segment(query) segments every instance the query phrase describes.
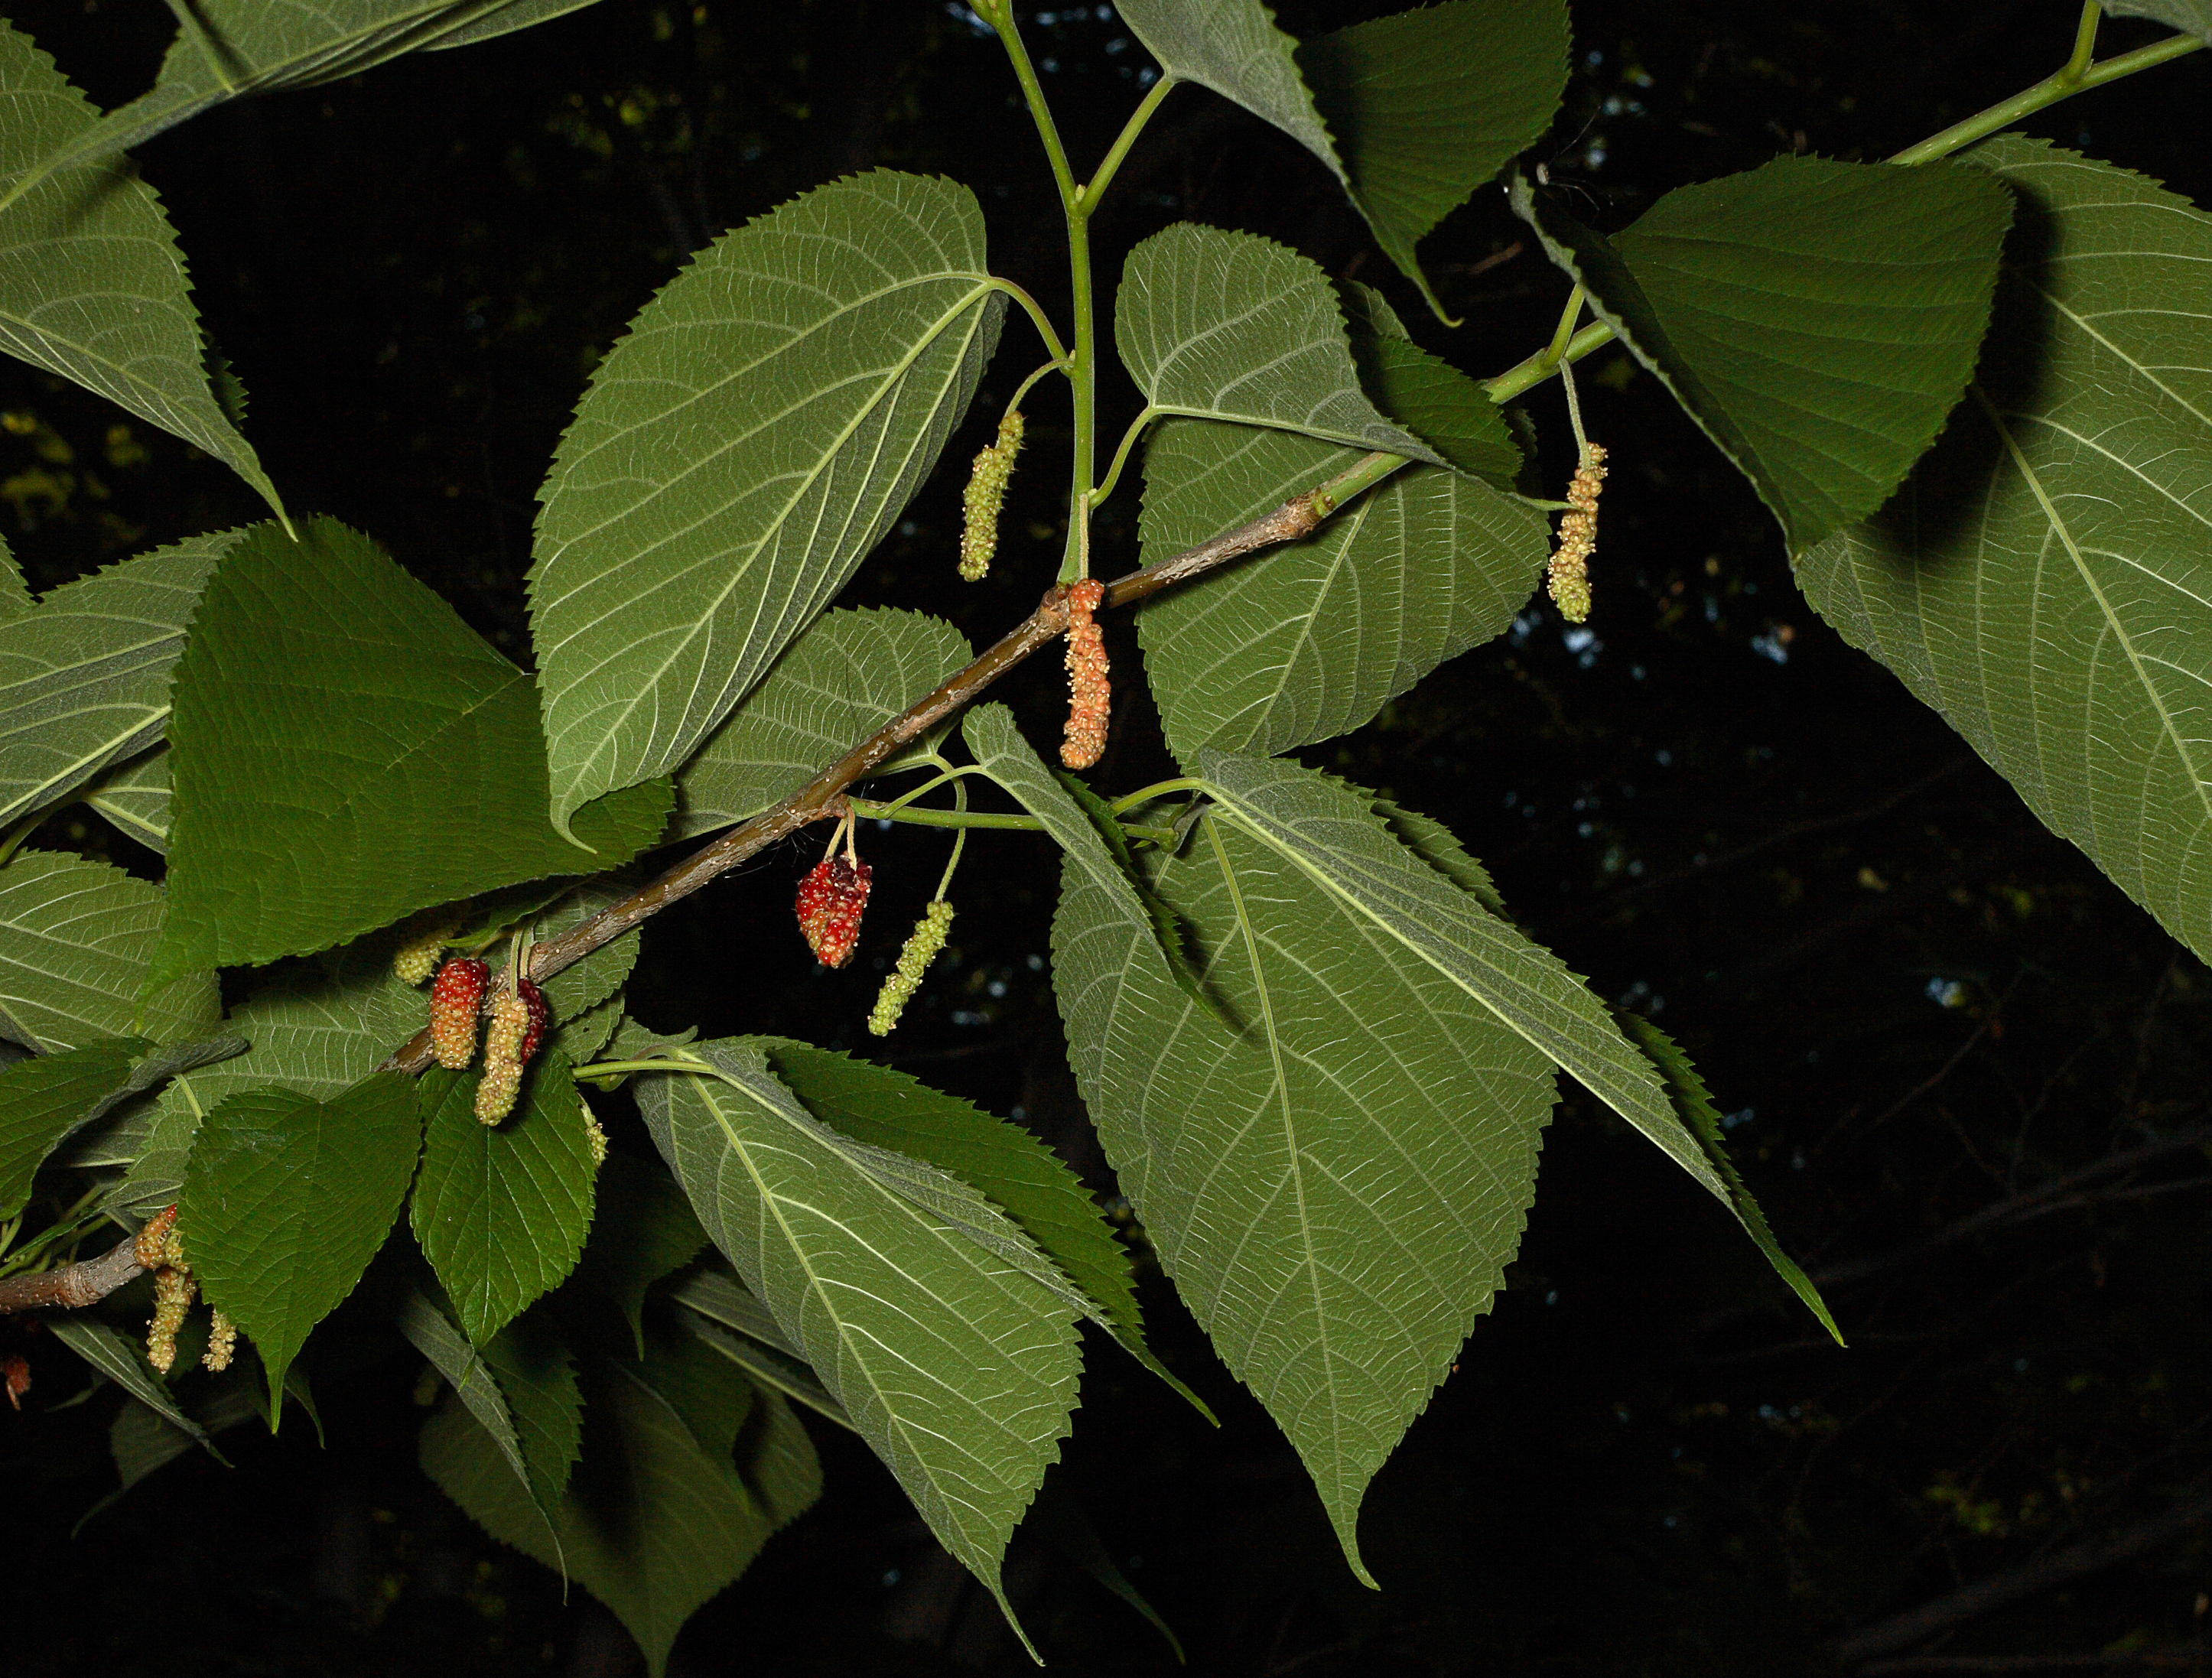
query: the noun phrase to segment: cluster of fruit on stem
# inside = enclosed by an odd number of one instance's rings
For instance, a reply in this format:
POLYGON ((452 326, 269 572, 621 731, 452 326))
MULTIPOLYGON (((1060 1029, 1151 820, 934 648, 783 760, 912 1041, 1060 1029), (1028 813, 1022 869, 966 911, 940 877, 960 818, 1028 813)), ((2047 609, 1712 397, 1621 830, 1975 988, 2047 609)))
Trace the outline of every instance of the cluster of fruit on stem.
MULTIPOLYGON (((173 1204, 147 1221, 137 1235, 134 1254, 140 1267, 154 1272, 155 1281, 155 1309, 149 1328, 148 1360, 157 1371, 166 1375, 174 1363, 179 1333, 194 1298, 198 1283, 186 1260, 177 1225, 178 1208, 173 1204)), ((223 1312, 212 1308, 209 1339, 201 1360, 205 1368, 216 1373, 230 1368, 234 1356, 238 1330, 223 1312)))
POLYGON ((433 1053, 441 1065, 455 1071, 465 1070, 476 1059, 479 1016, 488 1014, 491 1024, 483 1035, 484 1064, 475 1101, 476 1116, 487 1126, 498 1123, 514 1111, 525 1067, 535 1053, 548 1025, 549 1008, 542 989, 519 971, 519 959, 495 988, 487 963, 476 958, 457 957, 445 961, 432 988, 430 1013, 433 1053))

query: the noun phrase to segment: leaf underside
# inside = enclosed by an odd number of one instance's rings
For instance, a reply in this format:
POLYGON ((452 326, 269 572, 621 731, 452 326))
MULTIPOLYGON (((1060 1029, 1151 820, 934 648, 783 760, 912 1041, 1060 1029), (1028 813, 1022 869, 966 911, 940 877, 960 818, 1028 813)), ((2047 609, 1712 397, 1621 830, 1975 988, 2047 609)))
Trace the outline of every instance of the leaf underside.
POLYGON ((544 487, 529 587, 557 825, 600 794, 678 768, 838 592, 928 475, 970 400, 1005 310, 985 271, 983 217, 969 189, 945 180, 878 170, 825 185, 726 235, 702 252, 644 309, 594 375, 544 487))
POLYGON ((1978 389, 1906 489, 1877 519, 1844 532, 1799 560, 1800 584, 1844 637, 1888 666, 2007 777, 2034 811, 2197 954, 2212 959, 2212 359, 2204 324, 2212 317, 2212 217, 2141 176, 2029 137, 2008 134, 1983 143, 1964 161, 2015 192, 2021 206, 1978 389))
POLYGON ((1183 222, 1148 238, 1130 252, 1115 301, 1115 343, 1124 365, 1152 408, 1162 412, 1299 432, 1363 452, 1378 450, 1439 463, 1443 457, 1377 411, 1362 389, 1336 293, 1322 269, 1309 258, 1261 237, 1183 222))
MULTIPOLYGON (((735 824, 771 808, 878 727, 908 708, 971 661, 973 651, 962 632, 941 619, 908 611, 865 608, 826 613, 791 645, 736 711, 708 739, 677 778, 679 806, 672 836, 690 836, 735 824)), ((871 772, 878 775, 894 771, 913 750, 910 746, 871 772)))
POLYGON ((230 465, 282 516, 283 506, 252 450, 226 416, 210 386, 183 258, 156 193, 121 161, 40 176, 51 157, 97 141, 103 120, 27 37, 0 19, 0 350, 92 390, 230 465))
POLYGON ((202 589, 219 559, 245 532, 234 531, 198 537, 112 566, 52 591, 33 611, 0 628, 0 824, 10 824, 59 802, 109 769, 160 742, 168 717, 171 678, 202 589))
MULTIPOLYGON (((682 1051, 721 1075, 662 1074, 640 1079, 637 1097, 648 1127, 713 1239, 896 1477, 941 1543, 1000 1597, 1000 1566, 1006 1545, 1066 1430, 1080 1366, 1074 1311, 1055 1292, 876 1174, 862 1146, 823 1129, 768 1071, 759 1049, 739 1043, 697 1043, 682 1051)), ((977 1219, 989 1211, 974 1191, 916 1163, 912 1172, 972 1197, 977 1219)), ((1004 1233, 1026 1240, 1001 1214, 1004 1233)))
POLYGON ((1256 1393, 1302 1456, 1354 1570, 1372 1584, 1358 1556, 1357 1514, 1367 1485, 1444 1375, 1517 1245, 1553 1087, 1547 1060, 1423 963, 1362 923, 1275 853, 1209 813, 1182 854, 1158 866, 1154 885, 1188 928, 1204 982, 1235 1030, 1173 985, 1142 922, 1069 859, 1054 936, 1055 977, 1076 1071, 1106 1151, 1179 1290, 1229 1367, 1256 1393))
POLYGON ((46 1054, 106 1037, 143 1036, 164 1043, 210 1034, 219 1018, 219 1001, 212 973, 189 974, 145 999, 149 967, 162 934, 165 898, 161 890, 110 865, 62 853, 26 850, 17 854, 0 873, 0 1033, 46 1054))
MULTIPOLYGON (((1147 672, 1171 750, 1188 769, 1206 746, 1273 754, 1351 731, 1446 660, 1505 630, 1536 587, 1549 547, 1545 517, 1522 502, 1446 469, 1415 464, 1371 490, 1308 537, 1150 600, 1138 616, 1147 672)), ((1147 448, 1141 532, 1148 562, 1255 517, 1352 465, 1358 454, 1297 435, 1202 422, 1173 421, 1162 427, 1147 448)))

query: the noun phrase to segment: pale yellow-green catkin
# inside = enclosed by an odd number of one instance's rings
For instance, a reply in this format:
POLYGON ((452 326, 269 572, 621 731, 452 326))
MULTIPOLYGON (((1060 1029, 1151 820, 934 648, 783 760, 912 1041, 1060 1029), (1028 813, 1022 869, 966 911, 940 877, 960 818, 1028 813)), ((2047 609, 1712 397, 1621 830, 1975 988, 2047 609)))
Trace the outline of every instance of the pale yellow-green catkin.
POLYGON ((1571 509, 1561 517, 1559 547, 1549 560, 1548 581, 1550 594, 1566 622, 1580 624, 1588 619, 1593 604, 1588 563, 1595 550, 1598 500, 1606 474, 1606 449, 1592 442, 1584 446, 1582 461, 1565 494, 1571 509))
POLYGON ((585 1116, 588 1146, 592 1153, 595 1168, 605 1164, 609 1149, 609 1140, 604 1129, 587 1109, 585 1116))
POLYGON ((148 1360, 157 1371, 167 1374, 175 1359, 177 1335, 194 1297, 196 1283, 191 1272, 183 1267, 165 1265, 155 1272, 155 1310, 149 1329, 148 1360))
POLYGON ((871 1033, 885 1036, 896 1026, 906 1004, 915 994, 928 966, 945 945, 954 912, 950 902, 940 899, 932 902, 902 946, 895 970, 886 976, 867 1023, 871 1033))
POLYGON ((233 1363, 238 1334, 237 1327, 219 1310, 213 1310, 211 1315, 209 1341, 202 1359, 203 1365, 210 1371, 220 1372, 228 1369, 233 1363))
POLYGON ((1024 435, 1024 416, 1017 410, 1007 414, 1002 421, 996 442, 978 453, 963 498, 965 515, 957 574, 966 581, 977 581, 986 576, 996 547, 998 526, 1005 495, 1024 435))

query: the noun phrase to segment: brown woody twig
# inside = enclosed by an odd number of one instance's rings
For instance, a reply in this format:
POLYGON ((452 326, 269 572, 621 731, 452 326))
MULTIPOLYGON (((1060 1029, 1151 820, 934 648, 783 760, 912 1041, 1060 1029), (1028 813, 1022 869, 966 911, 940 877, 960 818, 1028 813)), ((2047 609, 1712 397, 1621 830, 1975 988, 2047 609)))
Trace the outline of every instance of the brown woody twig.
MULTIPOLYGON (((865 739, 777 806, 732 829, 635 891, 559 936, 532 947, 530 976, 541 982, 813 820, 842 813, 844 792, 902 745, 966 704, 1032 653, 1066 632, 1065 587, 1055 585, 1032 614, 960 672, 865 739)), ((1308 535, 1340 504, 1336 478, 1246 525, 1127 575, 1108 587, 1105 606, 1124 607, 1246 554, 1308 535)), ((141 1274, 131 1239, 102 1255, 46 1272, 0 1281, 0 1315, 43 1307, 81 1308, 91 1304, 141 1274)), ((415 1075, 431 1064, 428 1029, 388 1056, 379 1069, 415 1075)), ((1370 471, 1377 457, 1370 457, 1343 477, 1370 471)))

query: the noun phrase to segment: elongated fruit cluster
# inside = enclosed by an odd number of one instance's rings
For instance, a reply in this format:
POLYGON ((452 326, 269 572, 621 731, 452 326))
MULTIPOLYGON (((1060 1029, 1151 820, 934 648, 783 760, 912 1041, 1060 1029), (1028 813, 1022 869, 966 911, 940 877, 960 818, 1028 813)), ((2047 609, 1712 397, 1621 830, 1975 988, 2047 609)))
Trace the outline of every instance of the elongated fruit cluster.
POLYGON ((469 957, 448 959, 439 972, 431 993, 430 1018, 433 1053, 440 1065, 454 1071, 465 1069, 473 1061, 477 1044, 477 1020, 489 982, 489 970, 486 962, 469 957))
POLYGON ((841 855, 826 859, 808 873, 799 888, 795 906, 799 924, 811 950, 824 967, 843 968, 852 958, 871 885, 872 871, 868 864, 854 862, 841 855))
POLYGON ((512 989, 503 986, 494 995, 488 1008, 490 1022, 485 1036, 485 1062, 475 1103, 475 1116, 485 1124, 496 1124, 512 1113, 519 1094, 523 1070, 542 1039, 550 1013, 542 989, 525 977, 512 989))
POLYGON ((995 443, 982 449, 975 458, 963 500, 964 520, 957 573, 966 581, 978 581, 986 576, 995 551, 999 521, 1009 480, 1023 438, 1024 421, 1019 411, 1012 411, 1002 420, 995 443))
MULTIPOLYGON (((186 1259, 177 1223, 178 1209, 173 1204, 148 1220, 136 1237, 134 1256, 141 1266, 155 1273, 155 1313, 149 1323, 147 1357, 154 1369, 166 1375, 175 1361, 177 1336, 196 1295, 197 1280, 186 1259)), ((204 1367, 216 1373, 230 1368, 239 1333, 234 1324, 219 1310, 212 1310, 208 1344, 201 1360, 204 1367)))
POLYGON ((945 945, 954 912, 951 903, 939 898, 931 903, 902 946, 895 970, 886 977, 866 1024, 871 1033, 884 1036, 895 1028, 906 1004, 915 994, 926 970, 945 945))
POLYGON ((1585 443, 1579 467, 1565 494, 1571 508, 1561 519, 1559 546, 1548 562, 1548 584, 1550 594, 1567 623, 1582 623, 1589 618, 1593 599, 1587 565, 1595 550, 1598 499, 1605 477, 1607 452, 1601 445, 1585 443))
POLYGON ((1062 763, 1069 769, 1082 769, 1095 766, 1104 751, 1110 707, 1109 663, 1103 646, 1103 632, 1093 617, 1103 597, 1103 584, 1088 577, 1070 586, 1066 602, 1069 619, 1065 660, 1071 684, 1071 707, 1061 750, 1062 763))

